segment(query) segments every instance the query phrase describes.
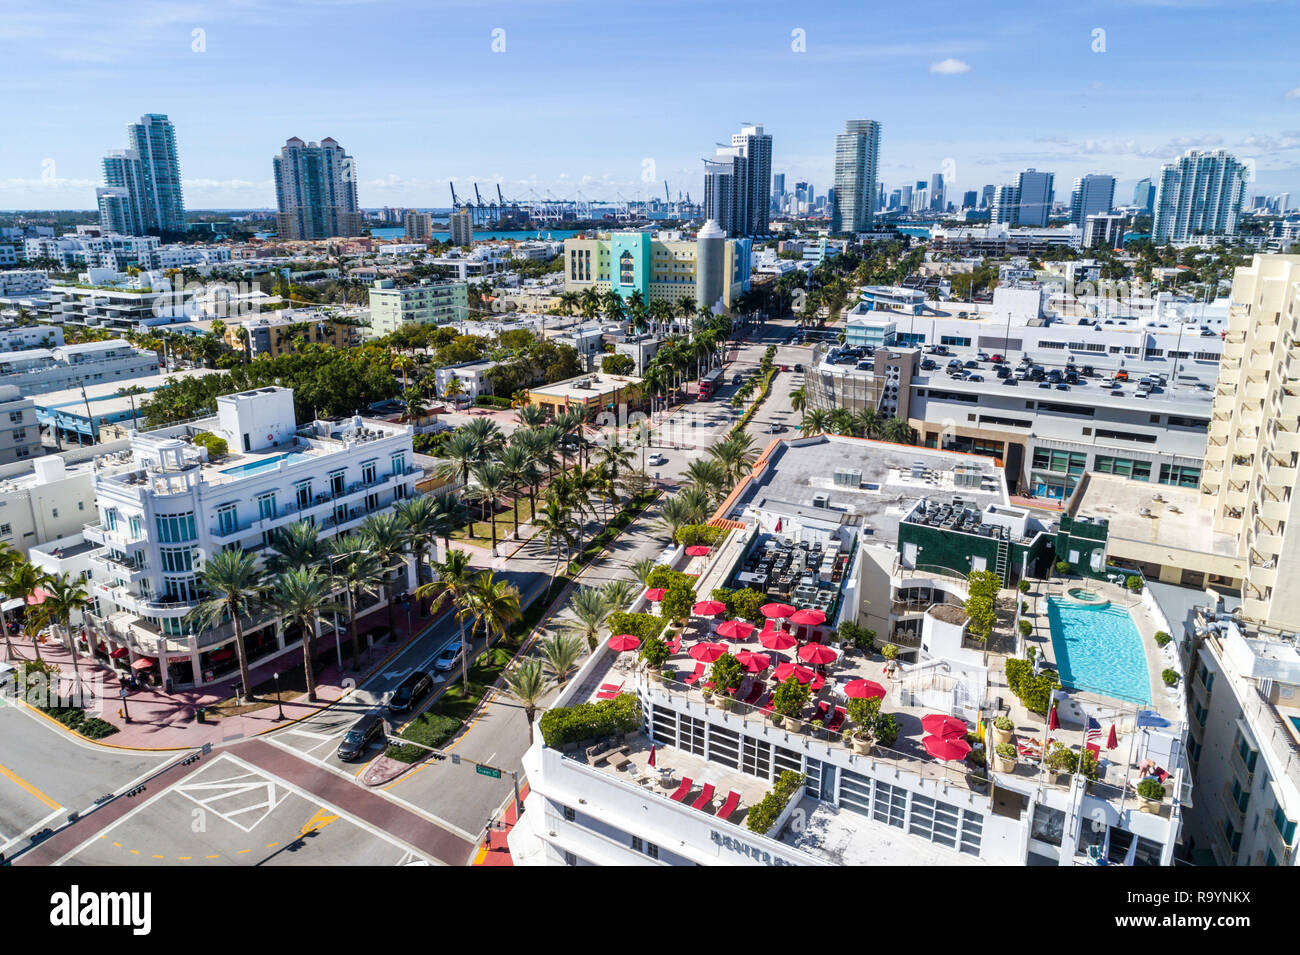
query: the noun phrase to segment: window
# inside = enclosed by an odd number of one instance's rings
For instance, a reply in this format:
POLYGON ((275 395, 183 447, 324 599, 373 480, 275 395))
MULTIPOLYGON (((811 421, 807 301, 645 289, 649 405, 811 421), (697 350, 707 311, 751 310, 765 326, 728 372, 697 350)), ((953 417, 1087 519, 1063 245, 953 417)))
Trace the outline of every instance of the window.
POLYGON ((400 453, 392 455, 391 460, 391 475, 402 475, 405 471, 405 455, 400 453))
POLYGON ((1156 439, 1156 435, 1145 434, 1133 432, 1119 432, 1108 429, 1097 428, 1096 433, 1097 437, 1115 440, 1134 441, 1144 443, 1155 443, 1156 439))
POLYGON ((1162 464, 1159 473, 1159 483, 1183 487, 1198 487, 1200 482, 1201 468, 1166 464, 1162 464))
POLYGON ((1086 467, 1087 454, 1079 452, 1070 452, 1045 448, 1035 448, 1032 459, 1032 465, 1034 469, 1045 470, 1058 473, 1082 474, 1086 467))
POLYGON ((304 481, 295 485, 297 507, 304 510, 312 504, 311 481, 304 481))
POLYGON ((237 505, 232 503, 219 506, 217 509, 218 527, 218 533, 222 535, 228 535, 237 531, 237 505))
POLYGON ((160 548, 161 568, 164 573, 174 573, 189 572, 193 570, 194 547, 165 548, 160 548))
POLYGON ((274 517, 276 512, 276 503, 274 492, 266 494, 260 495, 257 499, 259 519, 265 520, 274 517))
POLYGON ((51 517, 57 519, 59 516, 58 508, 51 508, 51 517))
POLYGON ((193 512, 177 515, 161 515, 156 517, 156 524, 158 532, 158 540, 163 543, 175 543, 191 541, 195 539, 195 525, 193 512))
POLYGON ((1064 812, 1043 804, 1038 804, 1034 806, 1031 834, 1032 838, 1057 846, 1061 846, 1065 816, 1064 812))
POLYGON ((12 532, 10 524, 6 523, 0 525, 0 536, 11 536, 12 532))
POLYGON ((1094 470, 1100 473, 1110 474, 1142 481, 1149 481, 1151 473, 1151 463, 1139 460, 1122 458, 1099 454, 1095 457, 1094 470))
POLYGON ((1167 419, 1167 424, 1172 427, 1179 427, 1192 429, 1203 432, 1208 430, 1208 423, 1205 419, 1201 419, 1170 415, 1167 419))
POLYGON ((1282 808, 1279 806, 1275 808, 1272 818, 1274 826, 1277 830, 1285 845, 1291 845, 1294 841, 1297 824, 1295 821, 1288 820, 1282 808))
POLYGON ((631 836, 631 846, 634 851, 641 852, 644 850, 644 843, 640 836, 631 836))
POLYGON ((375 461, 370 461, 362 464, 362 482, 366 484, 372 484, 376 482, 377 467, 375 461))
POLYGON ((563 808, 563 817, 566 822, 576 822, 576 813, 574 809, 565 805, 563 808))
POLYGON ((344 493, 344 476, 345 472, 342 469, 337 471, 331 472, 329 476, 331 491, 336 496, 344 493))

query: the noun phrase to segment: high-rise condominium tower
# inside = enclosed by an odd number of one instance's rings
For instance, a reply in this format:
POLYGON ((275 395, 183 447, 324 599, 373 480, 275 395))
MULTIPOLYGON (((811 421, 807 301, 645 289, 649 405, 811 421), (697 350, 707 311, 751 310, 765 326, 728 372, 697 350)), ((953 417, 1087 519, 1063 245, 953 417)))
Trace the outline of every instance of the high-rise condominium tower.
POLYGON ((772 179, 771 168, 772 136, 764 133, 762 125, 747 125, 731 137, 731 146, 719 148, 713 160, 705 160, 704 218, 715 220, 724 231, 733 236, 747 236, 767 234, 769 226, 772 179))
POLYGON ((1113 207, 1115 180, 1113 176, 1091 174, 1075 179, 1071 195, 1071 221, 1083 229, 1090 215, 1103 215, 1109 213, 1113 207))
POLYGON ((1052 205, 1054 174, 1039 172, 1031 168, 1019 174, 1017 187, 1018 191, 1018 203, 1015 224, 1041 227, 1047 225, 1052 205))
POLYGON ((1154 204, 1152 234, 1152 243, 1183 242, 1198 234, 1232 234, 1236 232, 1246 188, 1247 174, 1245 165, 1223 150, 1208 151, 1188 150, 1183 156, 1161 167, 1154 204))
POLYGON ((137 236, 159 232, 183 232, 187 230, 174 128, 167 116, 162 114, 145 114, 138 123, 127 126, 129 149, 110 153, 103 160, 105 187, 96 191, 102 230, 137 236))
POLYGON ((835 174, 835 202, 831 210, 830 231, 834 234, 869 231, 873 224, 874 203, 877 187, 877 173, 880 133, 880 124, 873 120, 850 120, 845 122, 845 131, 836 136, 835 174))
POLYGON ((339 236, 355 236, 361 233, 361 218, 358 204, 354 161, 333 138, 327 137, 319 143, 305 143, 297 137, 290 138, 273 162, 278 207, 277 230, 280 239, 318 239, 339 236))

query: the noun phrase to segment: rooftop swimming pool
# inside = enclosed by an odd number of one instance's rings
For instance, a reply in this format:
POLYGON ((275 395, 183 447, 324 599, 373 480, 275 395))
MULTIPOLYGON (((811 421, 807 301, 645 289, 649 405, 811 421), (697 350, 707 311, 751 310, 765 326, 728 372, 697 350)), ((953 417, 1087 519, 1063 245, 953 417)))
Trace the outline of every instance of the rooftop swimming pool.
POLYGON ((1051 597, 1048 601, 1048 616, 1056 663, 1062 685, 1140 704, 1151 704, 1151 692, 1145 654, 1140 635, 1128 611, 1122 607, 1081 604, 1070 600, 1051 597))
POLYGON ((289 452, 268 458, 228 468, 222 469, 220 473, 246 475, 275 468, 282 459, 291 463, 311 456, 303 452, 289 452))

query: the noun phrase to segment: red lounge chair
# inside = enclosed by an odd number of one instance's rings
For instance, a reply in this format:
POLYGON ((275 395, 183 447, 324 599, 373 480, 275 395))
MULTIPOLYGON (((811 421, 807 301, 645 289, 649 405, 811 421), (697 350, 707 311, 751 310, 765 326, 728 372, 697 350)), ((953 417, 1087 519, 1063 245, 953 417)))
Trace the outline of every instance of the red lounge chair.
POLYGON ((708 807, 714 795, 715 787, 711 784, 706 784, 702 789, 700 794, 692 804, 692 808, 709 812, 708 807))
POLYGON ((760 681, 755 681, 748 695, 744 698, 743 702, 749 705, 757 703, 764 693, 766 688, 764 683, 760 681))
POLYGON ((775 621, 769 618, 765 622, 763 629, 760 634, 760 636, 768 634, 774 631, 775 627, 775 621))
POLYGON ((772 713, 774 700, 772 694, 768 694, 762 706, 762 711, 765 713, 772 713))
POLYGON ((820 674, 816 674, 810 685, 810 691, 815 693, 820 691, 825 685, 825 677, 820 674))
POLYGON ((826 725, 826 729, 830 731, 837 731, 843 724, 846 718, 846 709, 843 707, 836 707, 832 716, 826 725))
POLYGON ((724 821, 728 820, 729 816, 735 812, 738 807, 740 799, 739 794, 734 791, 730 791, 725 802, 716 815, 724 821))
POLYGON ((688 685, 694 685, 705 675, 705 664, 702 662, 697 662, 695 671, 684 679, 684 683, 688 685))
POLYGON ((674 801, 682 802, 693 787, 693 779, 684 777, 679 786, 670 797, 674 801))
POLYGON ((624 683, 616 684, 605 683, 601 685, 599 691, 596 695, 597 699, 602 700, 608 700, 615 699, 622 691, 624 683))
POLYGON ((820 701, 817 705, 816 709, 812 716, 810 722, 818 720, 825 722, 830 712, 829 705, 826 701, 820 701))
POLYGON ((681 638, 679 634, 671 641, 666 644, 672 654, 678 654, 681 650, 681 638))

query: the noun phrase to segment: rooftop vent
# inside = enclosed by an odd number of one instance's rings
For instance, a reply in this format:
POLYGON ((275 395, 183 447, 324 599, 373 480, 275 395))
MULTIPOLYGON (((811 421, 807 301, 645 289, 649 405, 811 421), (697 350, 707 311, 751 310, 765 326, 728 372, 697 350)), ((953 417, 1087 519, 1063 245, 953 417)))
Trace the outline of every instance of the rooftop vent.
POLYGON ((829 508, 829 495, 822 493, 818 493, 813 496, 812 505, 815 508, 829 508))

